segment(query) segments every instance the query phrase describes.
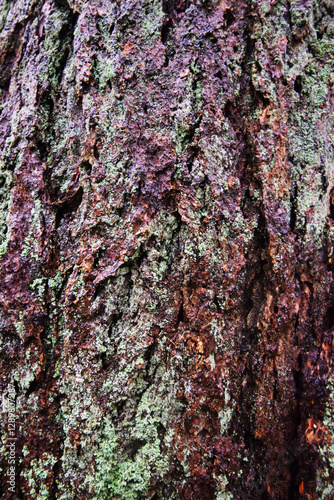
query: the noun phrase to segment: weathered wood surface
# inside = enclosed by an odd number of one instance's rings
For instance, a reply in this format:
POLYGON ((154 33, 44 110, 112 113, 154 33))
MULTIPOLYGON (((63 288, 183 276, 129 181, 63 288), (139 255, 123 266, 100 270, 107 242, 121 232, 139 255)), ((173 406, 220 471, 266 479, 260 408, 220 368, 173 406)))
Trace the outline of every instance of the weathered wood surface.
POLYGON ((334 323, 333 271, 334 257, 333 124, 334 3, 330 0, 158 1, 2 0, 0 4, 0 118, 1 262, 0 305, 2 395, 14 383, 16 394, 16 495, 8 490, 8 423, 3 412, 1 440, 2 498, 37 499, 331 499, 334 495, 332 346, 334 323))

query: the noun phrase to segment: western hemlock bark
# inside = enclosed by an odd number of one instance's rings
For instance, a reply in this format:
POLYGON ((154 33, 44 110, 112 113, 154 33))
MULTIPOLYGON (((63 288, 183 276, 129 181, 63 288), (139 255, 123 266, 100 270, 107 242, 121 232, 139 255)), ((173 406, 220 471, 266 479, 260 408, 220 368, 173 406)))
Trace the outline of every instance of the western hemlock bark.
POLYGON ((333 498, 333 347, 334 313, 333 280, 334 250, 333 114, 334 8, 333 0, 193 0, 52 0, 2 0, 0 7, 0 105, 1 365, 3 402, 15 393, 15 495, 8 486, 10 451, 9 408, 3 403, 1 442, 2 498, 47 499, 258 499, 333 498))

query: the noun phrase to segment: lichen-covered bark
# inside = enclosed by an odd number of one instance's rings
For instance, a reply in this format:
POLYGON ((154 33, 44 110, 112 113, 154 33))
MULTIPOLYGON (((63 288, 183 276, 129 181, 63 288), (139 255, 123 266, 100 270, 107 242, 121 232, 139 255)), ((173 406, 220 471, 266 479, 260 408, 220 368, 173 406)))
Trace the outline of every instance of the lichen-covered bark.
POLYGON ((334 316, 333 276, 334 228, 333 130, 334 122, 334 4, 332 0, 128 0, 124 1, 94 0, 3 0, 0 6, 0 121, 1 259, 0 306, 2 395, 13 382, 16 389, 17 439, 16 446, 16 496, 7 488, 8 430, 4 413, 1 430, 1 498, 48 499, 331 499, 334 495, 334 386, 332 376, 334 316))

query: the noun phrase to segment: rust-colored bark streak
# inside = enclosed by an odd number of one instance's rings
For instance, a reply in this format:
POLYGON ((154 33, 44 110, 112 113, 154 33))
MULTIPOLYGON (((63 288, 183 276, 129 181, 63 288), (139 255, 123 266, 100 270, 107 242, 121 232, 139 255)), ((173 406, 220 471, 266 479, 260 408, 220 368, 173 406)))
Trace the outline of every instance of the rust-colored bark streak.
MULTIPOLYGON (((147 19, 158 2, 96 5, 91 2, 47 2, 37 2, 0 40, 1 102, 0 137, 2 169, 12 176, 6 223, 10 232, 7 248, 2 258, 0 288, 2 347, 0 359, 3 390, 16 373, 20 405, 18 450, 26 449, 24 457, 18 456, 19 498, 35 498, 27 473, 48 454, 56 458, 43 480, 50 499, 78 487, 78 498, 93 498, 78 465, 89 428, 71 406, 71 392, 65 392, 76 366, 101 421, 110 418, 117 432, 120 454, 129 454, 129 435, 134 432, 137 408, 146 389, 159 392, 161 380, 149 363, 162 367, 175 383, 177 404, 170 411, 171 440, 166 441, 160 428, 161 452, 169 456, 169 469, 159 476, 153 467, 147 489, 132 498, 178 498, 182 500, 216 498, 219 489, 234 498, 319 498, 318 476, 325 475, 326 460, 320 452, 333 441, 329 427, 324 423, 333 359, 333 187, 328 168, 322 172, 323 188, 317 184, 318 166, 307 165, 315 178, 309 189, 319 199, 304 210, 296 191, 303 188, 303 160, 296 158, 292 135, 299 132, 307 98, 298 97, 298 75, 287 69, 289 60, 303 76, 303 60, 295 61, 302 44, 312 39, 311 20, 294 24, 289 2, 216 2, 163 1, 161 20, 151 29, 147 19), (44 39, 56 30, 68 46, 59 61, 44 39), (62 467, 69 447, 78 450, 71 475, 62 467), (30 64, 45 72, 43 85, 29 69, 30 64), (121 391, 105 384, 123 374, 121 391), (29 385, 19 385, 28 370, 33 374, 29 385), (109 77, 101 68, 112 60, 109 77), (329 200, 326 213, 319 211, 325 200, 329 200), (115 24, 104 25, 112 14, 115 24), (316 219, 324 230, 316 233, 316 219)), ((317 133, 330 141, 334 102, 332 83, 329 97, 313 109, 317 133)), ((311 1, 299 1, 300 17, 312 11, 311 1)), ((318 24, 329 26, 334 12, 328 7, 318 24)), ((87 474, 94 474, 96 454, 87 461, 87 474)), ((99 446, 93 424, 88 447, 99 446)), ((319 72, 331 64, 325 56, 319 63, 319 72)), ((329 466, 326 484, 334 484, 333 471, 329 466)), ((3 498, 11 498, 2 475, 3 498)), ((142 444, 139 438, 131 452, 133 458, 142 444)))

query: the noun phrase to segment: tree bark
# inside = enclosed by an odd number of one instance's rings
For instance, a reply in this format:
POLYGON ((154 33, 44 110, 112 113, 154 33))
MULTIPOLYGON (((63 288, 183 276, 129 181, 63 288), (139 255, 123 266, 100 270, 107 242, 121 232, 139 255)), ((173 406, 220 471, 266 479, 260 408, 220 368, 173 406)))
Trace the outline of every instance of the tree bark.
POLYGON ((2 399, 1 450, 1 498, 36 499, 334 499, 333 344, 334 318, 333 276, 334 250, 333 129, 334 123, 334 4, 332 0, 125 0, 2 0, 0 7, 0 116, 1 264, 0 303, 2 399))

